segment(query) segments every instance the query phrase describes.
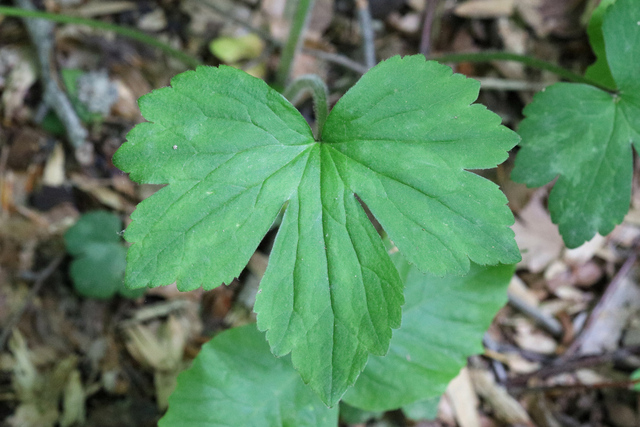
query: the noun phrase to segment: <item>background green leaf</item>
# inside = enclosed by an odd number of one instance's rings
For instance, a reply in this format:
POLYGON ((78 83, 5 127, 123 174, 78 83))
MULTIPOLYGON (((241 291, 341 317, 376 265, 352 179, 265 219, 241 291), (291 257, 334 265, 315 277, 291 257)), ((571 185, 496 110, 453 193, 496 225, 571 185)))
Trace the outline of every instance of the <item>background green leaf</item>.
POLYGON ((607 9, 602 26, 609 66, 619 94, 611 94, 591 86, 565 83, 558 83, 537 94, 524 111, 526 118, 521 122, 519 130, 522 148, 517 157, 512 179, 533 186, 541 186, 558 177, 549 199, 549 208, 553 221, 557 223, 567 247, 576 247, 593 237, 596 232, 605 235, 621 222, 629 208, 631 189, 632 165, 631 143, 638 147, 640 140, 640 82, 637 78, 640 70, 640 1, 619 0, 607 9))
POLYGON ((439 404, 442 397, 440 396, 435 397, 405 405, 401 409, 408 418, 416 421, 423 420, 435 420, 437 417, 439 404))
POLYGON ((338 408, 329 409, 320 400, 317 395, 302 382, 298 373, 294 370, 288 357, 274 358, 262 334, 252 324, 225 331, 203 346, 192 367, 180 374, 175 392, 170 396, 168 413, 159 421, 159 427, 180 426, 238 426, 267 427, 286 426, 333 427, 337 426, 338 408))
POLYGON ((341 401, 339 407, 339 416, 341 421, 349 425, 354 424, 364 424, 371 420, 379 420, 384 416, 384 412, 380 411, 365 411, 361 409, 351 406, 341 401))
POLYGON ((611 89, 615 89, 616 85, 611 74, 607 60, 604 37, 602 30, 603 19, 606 11, 616 0, 601 0, 599 4, 593 12, 588 24, 587 31, 591 47, 596 57, 596 61, 592 65, 588 67, 585 73, 585 77, 593 80, 611 89))
POLYGON ((116 165, 140 182, 170 184, 138 206, 124 237, 134 244, 129 248, 126 282, 132 288, 170 284, 176 280, 179 289, 213 288, 238 276, 284 204, 288 203, 256 302, 259 329, 266 330, 272 350, 279 357, 291 352, 293 365, 327 405, 334 405, 362 371, 369 354, 385 355, 393 328, 400 326, 403 297, 401 280, 356 195, 366 203, 408 258, 422 269, 438 274, 467 272, 470 260, 484 264, 519 261, 519 254, 509 226, 514 220, 498 187, 464 168, 489 168, 504 160, 519 137, 500 125, 500 117, 473 103, 478 96, 479 84, 421 56, 388 59, 371 70, 336 104, 322 132, 323 143, 316 143, 304 118, 279 94, 262 82, 234 69, 202 67, 175 77, 170 88, 160 89, 140 99, 141 112, 150 122, 136 126, 113 158, 116 165))
POLYGON ((84 214, 64 235, 67 250, 74 258, 70 266, 70 274, 75 288, 81 295, 92 298, 109 298, 118 293, 129 298, 134 298, 143 294, 144 290, 132 290, 124 288, 124 274, 126 262, 126 249, 119 234, 122 230, 122 222, 115 214, 104 211, 97 211, 84 214))
POLYGON ((370 411, 393 410, 425 399, 440 398, 449 383, 466 364, 467 357, 483 352, 482 338, 496 313, 507 301, 506 289, 514 271, 514 265, 484 266, 473 264, 468 274, 461 277, 452 275, 441 277, 422 273, 416 268, 410 265, 400 255, 395 255, 394 260, 405 282, 405 298, 407 302, 403 310, 402 327, 394 332, 389 352, 385 357, 371 356, 366 367, 353 388, 349 389, 343 399, 350 405, 370 411))

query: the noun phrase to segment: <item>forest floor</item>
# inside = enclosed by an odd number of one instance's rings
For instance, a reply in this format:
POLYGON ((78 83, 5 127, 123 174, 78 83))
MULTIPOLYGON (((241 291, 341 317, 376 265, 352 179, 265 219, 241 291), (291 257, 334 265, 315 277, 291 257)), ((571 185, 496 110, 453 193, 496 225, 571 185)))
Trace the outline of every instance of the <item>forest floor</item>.
MULTIPOLYGON (((243 289, 256 286, 265 268, 267 255, 258 251, 238 280, 210 291, 178 292, 174 285, 147 291, 142 297, 97 299, 82 297, 74 288, 69 271, 72 259, 65 248, 64 233, 86 212, 100 210, 115 213, 125 226, 137 203, 157 191, 156 186, 135 184, 110 161, 132 127, 143 121, 135 100, 153 89, 169 85, 170 77, 188 68, 183 62, 143 43, 83 25, 56 24, 47 39, 54 44, 50 63, 44 71, 36 59, 43 40, 32 41, 21 19, 0 16, 0 426, 154 426, 163 413, 176 376, 198 353, 200 346, 221 330, 251 321, 253 314, 243 289), (86 138, 74 144, 43 100, 49 82, 66 82, 80 131, 87 130, 86 138)), ((633 390, 632 373, 640 367, 640 296, 636 261, 640 224, 640 195, 635 174, 631 209, 624 222, 606 237, 598 236, 577 249, 567 250, 545 206, 550 186, 532 190, 509 180, 515 152, 505 164, 483 174, 501 186, 517 219, 513 228, 524 258, 509 286, 510 303, 498 313, 484 341, 486 353, 472 358, 441 401, 436 421, 407 420, 399 411, 378 415, 366 422, 373 426, 604 426, 627 427, 640 425, 640 394, 633 390)), ((586 23, 595 0, 555 0, 369 0, 377 61, 396 55, 502 51, 532 56, 580 73, 595 60, 586 35, 586 23)), ((43 0, 35 5, 50 12, 70 14, 139 29, 209 65, 232 64, 272 82, 287 29, 284 0, 171 0, 123 1, 43 0)), ((354 1, 348 0, 316 0, 301 54, 294 60, 293 77, 314 72, 327 82, 332 105, 364 72, 363 33, 354 1)), ((559 80, 559 76, 514 62, 495 61, 485 63, 451 62, 454 71, 481 80, 480 102, 501 116, 505 125, 517 130, 523 110, 537 91, 559 80)), ((299 106, 304 116, 313 117, 310 101, 299 106)))

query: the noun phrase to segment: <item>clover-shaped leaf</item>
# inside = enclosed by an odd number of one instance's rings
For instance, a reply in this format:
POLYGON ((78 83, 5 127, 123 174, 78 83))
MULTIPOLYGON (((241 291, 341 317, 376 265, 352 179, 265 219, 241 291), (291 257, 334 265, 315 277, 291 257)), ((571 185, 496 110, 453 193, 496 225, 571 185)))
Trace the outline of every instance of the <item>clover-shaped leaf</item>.
MULTIPOLYGON (((533 186, 541 186, 558 177, 549 198, 549 208, 552 219, 557 224, 567 246, 575 248, 598 233, 605 235, 621 222, 629 208, 632 172, 632 143, 638 151, 640 147, 640 36, 640 2, 633 0, 618 0, 605 11, 602 26, 607 61, 617 92, 613 94, 585 84, 558 83, 537 94, 524 111, 526 118, 521 122, 519 130, 522 148, 517 157, 512 179, 533 186)), ((600 65, 601 76, 606 76, 606 68, 600 65)))
POLYGON ((140 99, 141 113, 151 122, 137 125, 114 157, 115 164, 141 183, 169 184, 137 207, 124 237, 133 244, 129 250, 126 283, 132 288, 176 283, 181 290, 216 287, 237 277, 285 204, 286 208, 255 305, 260 330, 266 330, 273 354, 281 356, 291 352, 294 367, 329 406, 335 404, 364 368, 369 354, 385 355, 393 329, 401 324, 402 282, 362 204, 368 207, 406 258, 420 269, 437 274, 467 272, 471 261, 481 264, 514 263, 520 258, 509 226, 514 220, 498 187, 466 169, 490 168, 503 161, 519 138, 500 124, 500 118, 480 105, 469 105, 476 100, 480 83, 452 73, 448 67, 416 56, 392 58, 371 69, 335 106, 322 129, 320 141, 315 141, 307 123, 289 102, 263 82, 231 67, 201 67, 174 77, 171 87, 158 90, 140 99))
POLYGON ((144 293, 144 289, 128 289, 124 286, 125 258, 127 251, 120 236, 122 228, 122 222, 118 216, 112 213, 104 211, 94 211, 82 215, 78 221, 65 233, 64 238, 67 250, 75 259, 71 262, 69 271, 74 287, 78 293, 86 297, 102 299, 110 298, 117 294, 129 298, 135 298, 140 296, 144 293))

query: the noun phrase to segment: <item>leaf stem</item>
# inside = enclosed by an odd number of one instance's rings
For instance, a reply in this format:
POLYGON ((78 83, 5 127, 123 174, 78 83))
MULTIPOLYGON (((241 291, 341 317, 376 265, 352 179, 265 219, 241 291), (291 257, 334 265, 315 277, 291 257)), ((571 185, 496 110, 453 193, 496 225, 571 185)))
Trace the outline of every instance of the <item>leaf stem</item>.
POLYGON ((190 67, 194 68, 202 63, 199 59, 186 53, 172 47, 140 31, 134 29, 113 24, 102 21, 61 14, 56 14, 40 11, 32 11, 14 7, 4 6, 0 6, 0 15, 29 18, 40 18, 55 22, 68 24, 85 25, 94 28, 110 31, 120 35, 146 44, 157 48, 161 50, 165 53, 181 61, 190 67))
POLYGON ((430 60, 435 60, 442 63, 477 62, 504 61, 510 61, 519 62, 531 67, 551 72, 571 82, 580 83, 591 85, 608 92, 612 92, 610 89, 592 80, 552 63, 532 57, 528 56, 505 52, 486 51, 484 52, 462 53, 439 55, 427 57, 430 60))
POLYGON ((279 66, 276 75, 276 85, 281 88, 286 87, 290 74, 294 59, 302 45, 303 38, 301 33, 306 29, 313 5, 315 0, 289 0, 287 4, 295 5, 295 10, 287 41, 282 51, 279 66))
POLYGON ((323 127, 329 113, 328 104, 328 90, 326 85, 319 76, 312 74, 308 74, 300 77, 292 82, 285 90, 282 95, 295 105, 306 93, 310 92, 313 99, 313 105, 315 116, 314 135, 315 141, 320 141, 323 127))

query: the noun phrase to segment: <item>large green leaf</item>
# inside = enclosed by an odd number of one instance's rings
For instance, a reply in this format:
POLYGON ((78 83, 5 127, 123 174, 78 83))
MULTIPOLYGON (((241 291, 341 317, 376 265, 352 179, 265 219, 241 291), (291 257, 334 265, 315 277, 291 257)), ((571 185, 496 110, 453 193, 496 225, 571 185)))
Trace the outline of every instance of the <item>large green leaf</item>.
POLYGON ((350 405, 369 411, 382 411, 395 409, 432 398, 437 402, 449 383, 465 365, 469 356, 483 352, 482 338, 496 313, 507 301, 506 289, 514 271, 514 265, 484 266, 472 264, 470 271, 463 277, 451 275, 440 277, 420 272, 397 254, 394 260, 405 282, 405 298, 407 302, 403 310, 402 327, 394 332, 387 356, 371 356, 365 368, 353 388, 347 391, 343 400, 350 405))
POLYGON ((499 117, 479 105, 470 105, 478 96, 479 82, 451 73, 450 68, 417 56, 392 58, 373 68, 339 101, 327 119, 320 142, 315 142, 307 122, 284 98, 261 81, 229 67, 204 67, 175 76, 171 87, 158 90, 140 100, 141 111, 150 122, 136 126, 114 157, 115 164, 137 181, 168 185, 138 206, 124 237, 133 244, 129 250, 126 282, 129 287, 156 286, 177 282, 179 289, 212 288, 237 277, 284 205, 288 202, 257 300, 258 327, 266 332, 274 355, 292 353, 293 366, 327 404, 334 405, 363 369, 369 354, 385 355, 393 328, 401 324, 402 283, 356 195, 367 205, 403 253, 422 270, 438 274, 467 272, 470 260, 481 264, 512 263, 520 259, 509 225, 514 221, 497 186, 464 169, 490 168, 503 161, 519 138, 501 125, 499 117))
POLYGON ((179 375, 176 389, 169 398, 169 409, 159 423, 160 427, 182 426, 186 427, 231 426, 274 427, 286 426, 323 427, 333 427, 337 426, 338 408, 328 409, 313 391, 306 386, 292 366, 289 357, 276 358, 272 355, 262 333, 257 330, 255 324, 226 330, 204 345, 190 368, 179 375))
POLYGON ((525 117, 519 128, 522 141, 512 178, 531 186, 541 186, 558 177, 549 199, 549 208, 553 221, 557 224, 568 247, 576 247, 593 237, 596 232, 607 234, 621 221, 629 208, 632 172, 632 144, 640 149, 640 2, 631 0, 618 0, 606 10, 602 27, 609 67, 619 93, 612 94, 587 85, 558 83, 537 94, 524 111, 525 117))

